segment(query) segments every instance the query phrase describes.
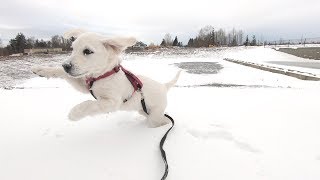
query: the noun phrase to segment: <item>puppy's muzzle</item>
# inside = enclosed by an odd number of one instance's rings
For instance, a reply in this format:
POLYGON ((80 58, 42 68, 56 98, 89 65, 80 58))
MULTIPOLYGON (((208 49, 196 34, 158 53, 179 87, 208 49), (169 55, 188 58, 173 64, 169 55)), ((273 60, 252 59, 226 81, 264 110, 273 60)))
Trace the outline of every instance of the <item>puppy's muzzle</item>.
POLYGON ((64 63, 62 66, 67 73, 69 73, 72 68, 73 67, 71 63, 64 63))

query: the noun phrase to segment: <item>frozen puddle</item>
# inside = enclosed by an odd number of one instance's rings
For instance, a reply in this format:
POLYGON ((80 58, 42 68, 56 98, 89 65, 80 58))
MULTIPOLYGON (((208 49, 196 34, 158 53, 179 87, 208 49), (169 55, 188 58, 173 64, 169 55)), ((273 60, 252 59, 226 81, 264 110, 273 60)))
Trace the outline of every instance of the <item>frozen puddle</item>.
POLYGON ((216 62, 183 62, 179 63, 175 63, 173 64, 182 69, 187 70, 188 73, 195 74, 217 74, 222 68, 223 70, 223 66, 216 62))

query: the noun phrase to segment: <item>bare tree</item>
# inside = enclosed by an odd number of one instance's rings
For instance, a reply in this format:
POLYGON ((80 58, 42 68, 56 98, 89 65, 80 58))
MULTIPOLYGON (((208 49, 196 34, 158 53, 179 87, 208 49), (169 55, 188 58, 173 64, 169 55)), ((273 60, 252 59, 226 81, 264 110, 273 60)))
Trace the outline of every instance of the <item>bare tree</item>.
POLYGON ((230 46, 232 41, 232 37, 231 32, 229 32, 227 38, 227 45, 230 46))
POLYGON ((227 40, 225 31, 224 30, 220 28, 216 33, 216 43, 221 46, 224 45, 228 44, 227 43, 227 40))
POLYGON ((190 38, 188 44, 189 47, 209 47, 210 45, 219 46, 224 46, 228 45, 229 46, 237 46, 243 43, 243 31, 241 30, 237 31, 234 27, 231 31, 227 32, 223 29, 220 28, 218 31, 215 31, 214 27, 213 27, 209 25, 200 29, 198 36, 195 38, 190 38))
POLYGON ((279 44, 282 45, 284 44, 284 40, 281 38, 280 37, 279 44))
POLYGON ((207 37, 208 35, 214 31, 214 27, 210 25, 208 25, 200 29, 198 37, 202 39, 208 38, 207 37))
POLYGON ((156 46, 152 41, 149 45, 149 47, 155 47, 156 46))
POLYGON ((193 39, 191 38, 188 43, 188 46, 191 47, 209 47, 209 45, 215 45, 216 43, 215 39, 215 35, 214 28, 212 26, 208 25, 200 29, 197 37, 193 39))
POLYGON ((238 45, 238 41, 237 32, 235 28, 233 28, 230 33, 231 35, 230 39, 231 37, 230 41, 231 39, 231 44, 229 45, 233 46, 237 46, 238 45))
POLYGON ((63 38, 61 36, 57 35, 53 36, 52 35, 51 41, 53 49, 54 48, 61 47, 63 43, 63 38))
POLYGON ((264 39, 263 35, 260 35, 260 39, 258 43, 258 45, 263 45, 264 39))
POLYGON ((242 45, 243 43, 243 36, 244 34, 242 30, 239 30, 237 33, 237 38, 238 36, 237 40, 238 38, 238 45, 242 45))
POLYGON ((166 44, 166 46, 171 46, 173 42, 173 40, 170 34, 168 33, 166 33, 164 37, 164 40, 166 44))
POLYGON ((4 47, 3 46, 2 39, 0 37, 0 48, 4 47))

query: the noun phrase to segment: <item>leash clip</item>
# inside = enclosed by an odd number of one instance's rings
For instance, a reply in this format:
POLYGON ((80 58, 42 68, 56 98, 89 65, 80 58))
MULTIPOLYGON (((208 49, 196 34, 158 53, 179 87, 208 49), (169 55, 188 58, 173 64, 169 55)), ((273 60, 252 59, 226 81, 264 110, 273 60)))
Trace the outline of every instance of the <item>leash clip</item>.
POLYGON ((144 95, 142 91, 141 90, 141 89, 136 90, 139 92, 140 92, 141 96, 141 100, 144 100, 144 95))

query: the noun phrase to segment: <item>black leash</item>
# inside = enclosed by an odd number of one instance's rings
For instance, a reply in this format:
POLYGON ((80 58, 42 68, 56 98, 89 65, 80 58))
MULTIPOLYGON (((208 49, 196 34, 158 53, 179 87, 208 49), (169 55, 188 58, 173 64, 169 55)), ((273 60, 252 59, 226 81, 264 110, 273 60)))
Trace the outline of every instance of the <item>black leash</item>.
POLYGON ((172 123, 171 127, 170 127, 162 138, 159 145, 160 147, 161 155, 163 159, 165 166, 165 171, 163 177, 162 176, 161 180, 165 180, 168 174, 169 170, 168 161, 167 163, 166 153, 164 149, 163 150, 163 145, 165 141, 168 134, 174 126, 174 121, 172 117, 167 114, 164 114, 164 116, 168 118, 171 122, 172 123))
MULTIPOLYGON (((165 166, 165 171, 161 179, 161 180, 165 180, 167 177, 169 170, 169 166, 168 164, 165 149, 164 151, 163 146, 168 134, 174 126, 175 123, 172 117, 167 114, 164 114, 164 116, 170 120, 172 124, 170 128, 169 128, 161 139, 159 146, 162 158, 164 162, 165 166)), ((144 96, 141 90, 141 86, 139 87, 138 85, 138 92, 140 92, 141 96, 141 104, 143 109, 146 114, 149 114, 147 110, 146 103, 145 104, 144 96)), ((97 99, 92 90, 91 89, 92 86, 94 82, 93 80, 89 85, 89 90, 92 96, 96 99, 97 99)), ((124 102, 125 103, 127 100, 124 101, 124 102)))
MULTIPOLYGON (((162 158, 164 162, 165 166, 165 171, 161 179, 161 180, 165 180, 167 177, 169 170, 169 166, 168 164, 165 149, 164 151, 163 146, 168 134, 174 126, 175 123, 172 117, 167 114, 165 114, 163 115, 171 121, 171 127, 169 128, 161 139, 159 146, 162 158)), ((141 93, 141 104, 143 109, 146 114, 150 114, 147 111, 146 105, 143 94, 141 90, 138 91, 141 93)))

